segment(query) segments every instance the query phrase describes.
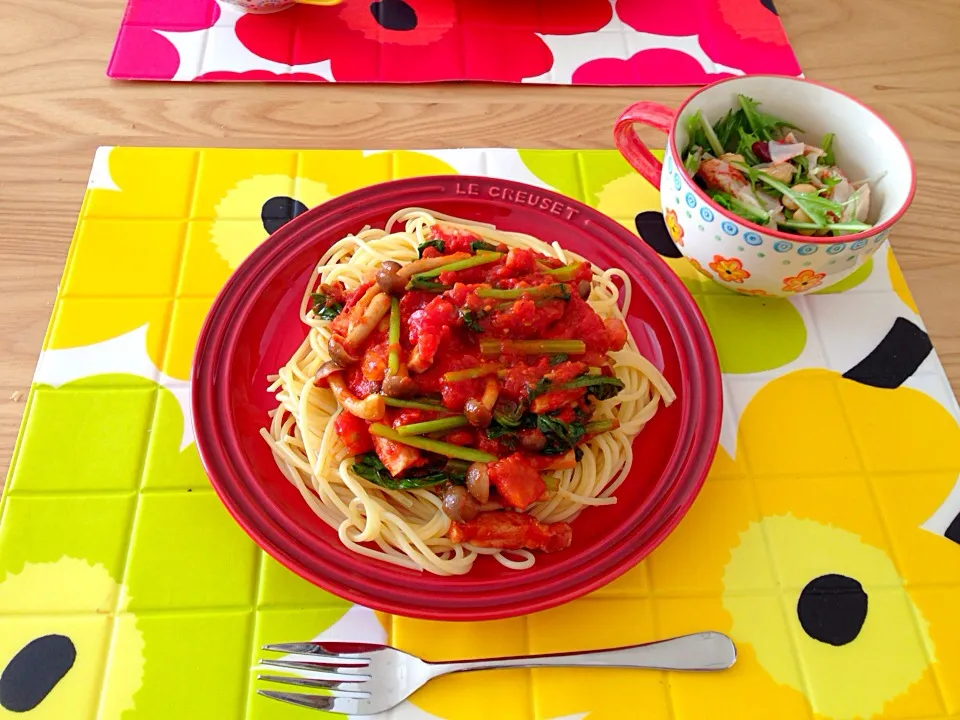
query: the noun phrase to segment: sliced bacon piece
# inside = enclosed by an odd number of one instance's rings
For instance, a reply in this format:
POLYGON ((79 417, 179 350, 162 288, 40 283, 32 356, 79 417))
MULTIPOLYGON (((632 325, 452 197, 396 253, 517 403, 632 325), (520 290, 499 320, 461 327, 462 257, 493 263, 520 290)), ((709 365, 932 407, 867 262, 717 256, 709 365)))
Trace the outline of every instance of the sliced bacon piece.
POLYGON ((393 477, 397 477, 409 469, 424 465, 427 461, 416 448, 400 444, 388 439, 372 435, 373 447, 378 457, 393 477))
POLYGON ((468 543, 481 547, 509 550, 529 549, 551 553, 566 549, 572 543, 572 528, 566 523, 543 524, 528 514, 505 511, 482 512, 474 519, 466 523, 452 523, 447 536, 455 543, 468 543))

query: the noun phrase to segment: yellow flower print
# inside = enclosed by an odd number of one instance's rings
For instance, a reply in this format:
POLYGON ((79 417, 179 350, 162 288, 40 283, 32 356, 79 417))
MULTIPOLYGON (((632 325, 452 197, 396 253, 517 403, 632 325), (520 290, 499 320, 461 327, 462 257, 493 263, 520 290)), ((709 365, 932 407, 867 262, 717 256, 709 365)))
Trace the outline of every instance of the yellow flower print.
POLYGON ((105 156, 109 182, 102 175, 87 193, 65 273, 63 288, 44 348, 59 349, 91 345, 145 328, 145 350, 154 366, 167 376, 184 380, 189 378, 193 351, 206 311, 229 276, 250 252, 287 220, 339 194, 392 179, 424 175, 453 174, 455 169, 430 155, 408 151, 365 154, 359 151, 201 150, 114 148, 105 156))
POLYGON ((622 221, 625 226, 636 232, 635 216, 639 210, 649 209, 659 211, 660 207, 659 195, 656 189, 640 175, 627 166, 626 173, 607 182, 596 191, 596 208, 608 216, 622 221))
POLYGON ((197 218, 211 218, 208 230, 213 246, 229 267, 219 284, 270 234, 294 217, 331 198, 356 189, 389 180, 415 176, 455 173, 450 166, 428 155, 412 152, 374 153, 365 157, 361 151, 307 151, 303 152, 219 149, 203 151, 200 161, 194 213, 197 218))
POLYGON ((760 289, 751 289, 733 288, 736 292, 742 295, 748 296, 769 297, 776 297, 769 293, 764 290, 760 289))
POLYGON ((725 715, 758 720, 877 720, 881 717, 943 717, 939 688, 960 687, 960 615, 960 545, 920 527, 948 494, 960 470, 960 428, 947 409, 917 389, 873 389, 825 370, 795 372, 767 383, 750 402, 741 417, 735 457, 719 450, 710 476, 686 519, 647 560, 608 586, 565 605, 519 618, 479 623, 445 623, 396 617, 381 617, 392 645, 436 661, 472 656, 506 656, 532 652, 563 652, 636 643, 709 629, 730 633, 739 648, 736 666, 722 673, 668 673, 664 678, 611 670, 606 693, 595 694, 576 669, 531 675, 497 670, 481 683, 464 673, 432 682, 410 700, 422 710, 450 720, 483 720, 491 715, 482 698, 497 696, 504 718, 521 717, 512 710, 536 705, 539 717, 623 720, 622 698, 631 692, 643 692, 645 717, 661 720, 679 716, 719 718, 716 707, 728 709, 725 715), (797 406, 797 396, 815 400, 797 406), (467 697, 478 702, 452 702, 467 697))
MULTIPOLYGON (((24 717, 49 718, 78 717, 78 708, 91 697, 89 688, 102 686, 104 667, 101 649, 112 636, 109 682, 101 699, 104 716, 118 718, 135 707, 135 697, 141 688, 145 664, 143 635, 136 625, 136 614, 115 612, 117 599, 125 589, 118 584, 103 565, 64 555, 52 562, 27 562, 16 572, 5 572, 0 577, 0 660, 5 666, 28 645, 34 646, 34 671, 42 674, 60 653, 73 651, 75 660, 47 694, 36 698, 37 703, 24 717)), ((0 710, 1 717, 13 717, 21 712, 3 706, 0 710)))
POLYGON ((708 278, 712 278, 711 273, 700 264, 696 259, 692 258, 687 258, 689 262, 699 273, 708 278))
MULTIPOLYGON (((587 184, 585 192, 589 204, 596 197, 596 208, 605 215, 615 220, 634 235, 640 235, 637 223, 641 215, 663 215, 657 189, 629 166, 618 153, 608 155, 603 152, 589 154, 590 171, 584 179, 587 184), (601 184, 594 171, 600 167, 599 177, 604 178, 608 175, 614 178, 601 184)), ((562 168, 567 168, 571 165, 560 161, 566 155, 556 151, 519 151, 527 164, 531 163, 541 171, 540 177, 561 191, 574 197, 580 196, 580 177, 575 173, 571 178, 560 173, 562 168), (554 172, 545 172, 544 168, 551 158, 557 165, 554 172)), ((664 262, 686 283, 698 283, 697 277, 683 257, 667 257, 658 252, 658 257, 664 262)))
POLYGON ((826 275, 825 273, 817 273, 810 269, 805 269, 795 276, 787 277, 783 279, 783 291, 788 292, 802 292, 819 286, 822 282, 826 275))
POLYGON ((719 279, 728 282, 741 283, 752 275, 743 268, 742 261, 736 258, 725 258, 719 255, 715 255, 713 261, 709 263, 709 267, 716 272, 719 279))
POLYGON ((683 242, 684 232, 678 221, 677 213, 672 209, 667 209, 665 215, 665 222, 671 237, 677 245, 682 247, 684 243, 683 242))
POLYGON ((960 426, 942 406, 924 393, 904 387, 894 390, 871 388, 822 369, 791 373, 764 386, 750 402, 740 419, 735 458, 720 449, 709 479, 689 515, 647 562, 653 597, 690 596, 698 599, 662 603, 658 629, 665 637, 693 629, 694 623, 731 633, 740 653, 735 669, 716 677, 671 676, 672 695, 690 717, 712 717, 711 707, 734 707, 750 720, 817 718, 825 720, 876 719, 883 717, 942 717, 940 688, 960 687, 960 651, 954 639, 960 631, 955 605, 960 599, 960 545, 922 527, 950 492, 960 471, 960 426), (794 404, 797 397, 810 398, 801 409, 794 404), (929 590, 933 585, 952 588, 948 593, 929 590), (711 599, 720 595, 720 609, 711 599))
POLYGON ((224 259, 231 270, 236 269, 248 255, 268 237, 272 229, 276 229, 296 215, 332 198, 325 185, 306 178, 298 178, 294 189, 294 178, 288 175, 256 175, 238 181, 221 199, 215 208, 216 220, 210 226, 210 238, 218 254, 224 259), (250 217, 251 210, 256 213, 257 217, 250 217))

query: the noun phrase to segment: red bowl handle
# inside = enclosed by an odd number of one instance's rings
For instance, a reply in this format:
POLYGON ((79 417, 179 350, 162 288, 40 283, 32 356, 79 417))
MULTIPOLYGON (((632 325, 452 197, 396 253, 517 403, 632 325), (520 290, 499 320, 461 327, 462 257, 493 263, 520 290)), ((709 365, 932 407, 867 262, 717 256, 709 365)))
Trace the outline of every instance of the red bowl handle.
POLYGON ((662 104, 644 101, 631 104, 617 119, 614 131, 614 140, 619 151, 629 163, 635 169, 649 182, 655 187, 659 189, 662 170, 662 163, 654 157, 650 151, 637 135, 633 127, 636 122, 660 130, 669 136, 676 117, 676 111, 662 104))

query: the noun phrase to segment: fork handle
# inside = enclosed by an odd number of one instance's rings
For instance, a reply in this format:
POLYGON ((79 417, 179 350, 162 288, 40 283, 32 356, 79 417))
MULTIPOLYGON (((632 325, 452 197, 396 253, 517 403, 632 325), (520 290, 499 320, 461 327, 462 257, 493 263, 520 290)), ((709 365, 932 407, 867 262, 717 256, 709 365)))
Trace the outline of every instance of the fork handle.
POLYGON ((731 639, 722 633, 707 631, 651 643, 587 652, 579 652, 497 658, 484 660, 441 663, 429 663, 433 677, 450 673, 486 669, 558 667, 608 667, 695 671, 720 670, 730 668, 736 660, 736 649, 731 639))

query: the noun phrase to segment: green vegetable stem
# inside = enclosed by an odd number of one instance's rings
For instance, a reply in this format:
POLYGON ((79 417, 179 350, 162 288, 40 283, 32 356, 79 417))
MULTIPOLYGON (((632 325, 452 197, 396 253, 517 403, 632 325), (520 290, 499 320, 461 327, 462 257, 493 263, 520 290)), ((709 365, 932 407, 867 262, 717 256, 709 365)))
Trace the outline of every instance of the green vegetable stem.
POLYGON ((585 342, 578 340, 522 340, 516 341, 492 339, 485 339, 480 341, 481 354, 492 355, 509 353, 518 354, 555 354, 559 353, 572 354, 582 354, 586 352, 585 342))
POLYGON ((410 436, 421 435, 433 432, 450 430, 461 427, 468 424, 467 417, 460 415, 405 425, 396 428, 398 434, 405 437, 410 436))
POLYGON ((449 443, 416 436, 403 436, 395 430, 380 423, 373 423, 369 429, 371 434, 391 440, 395 442, 451 458, 455 458, 475 462, 493 462, 498 458, 491 454, 470 448, 464 447, 449 443))

